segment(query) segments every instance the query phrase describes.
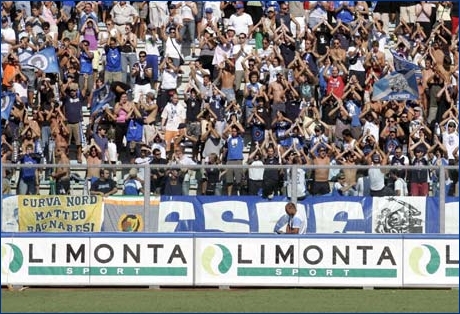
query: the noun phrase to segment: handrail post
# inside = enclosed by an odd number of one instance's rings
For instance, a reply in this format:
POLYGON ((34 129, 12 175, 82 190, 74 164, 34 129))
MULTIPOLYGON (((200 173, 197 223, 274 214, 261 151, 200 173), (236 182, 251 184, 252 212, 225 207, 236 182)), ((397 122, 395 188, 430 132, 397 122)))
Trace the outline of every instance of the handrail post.
POLYGON ((150 200, 151 180, 151 171, 150 164, 145 164, 144 166, 143 164, 144 170, 144 204, 143 209, 144 213, 143 215, 145 219, 145 222, 152 222, 154 217, 150 217, 151 210, 150 209, 150 200))
POLYGON ((441 163, 439 174, 440 172, 439 179, 439 211, 440 229, 439 233, 444 234, 445 232, 445 213, 446 189, 445 166, 441 163))
MULTIPOLYGON (((298 176, 297 170, 298 166, 299 165, 295 164, 291 166, 291 179, 290 177, 291 183, 291 201, 296 204, 298 195, 297 194, 297 174, 298 176)), ((289 178, 288 179, 289 181, 289 178)))

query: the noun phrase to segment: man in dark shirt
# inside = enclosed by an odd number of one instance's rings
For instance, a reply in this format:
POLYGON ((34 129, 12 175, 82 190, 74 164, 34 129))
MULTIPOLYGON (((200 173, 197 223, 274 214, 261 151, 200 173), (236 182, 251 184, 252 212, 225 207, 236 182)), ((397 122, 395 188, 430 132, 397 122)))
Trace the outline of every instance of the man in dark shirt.
POLYGON ((111 178, 110 177, 111 173, 109 170, 105 169, 101 169, 100 172, 100 178, 95 181, 91 186, 91 195, 99 195, 104 197, 112 195, 117 193, 118 188, 116 182, 111 178))

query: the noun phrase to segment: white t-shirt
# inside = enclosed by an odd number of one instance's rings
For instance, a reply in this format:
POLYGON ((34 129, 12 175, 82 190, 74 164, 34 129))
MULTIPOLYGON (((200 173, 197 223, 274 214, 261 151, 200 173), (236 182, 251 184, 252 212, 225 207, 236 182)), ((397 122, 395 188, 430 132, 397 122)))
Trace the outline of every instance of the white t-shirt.
MULTIPOLYGON (((2 38, 9 41, 16 41, 16 35, 14 30, 10 27, 3 29, 2 30, 2 38)), ((1 46, 1 53, 3 54, 8 54, 11 47, 11 44, 2 41, 1 46)))
POLYGON ((229 26, 233 26, 235 29, 235 34, 238 35, 242 33, 246 34, 246 36, 249 32, 249 27, 253 25, 253 21, 251 16, 246 13, 244 13, 240 15, 234 14, 231 15, 229 21, 229 26))
POLYGON ((402 178, 398 178, 395 182, 394 184, 394 188, 395 192, 399 190, 401 192, 399 196, 407 196, 408 194, 407 183, 402 178))
POLYGON ((175 106, 173 103, 169 102, 165 107, 161 115, 161 119, 166 119, 166 123, 165 128, 168 131, 177 131, 178 129, 179 124, 185 121, 186 117, 186 107, 178 102, 175 106))

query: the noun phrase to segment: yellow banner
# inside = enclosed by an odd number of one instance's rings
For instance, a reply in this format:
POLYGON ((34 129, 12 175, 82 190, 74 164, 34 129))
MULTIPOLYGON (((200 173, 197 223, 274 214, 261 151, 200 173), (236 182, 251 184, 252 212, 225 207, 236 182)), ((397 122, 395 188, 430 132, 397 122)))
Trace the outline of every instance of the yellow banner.
POLYGON ((19 231, 26 232, 101 232, 103 203, 101 196, 68 196, 62 195, 50 196, 42 195, 44 196, 19 195, 19 231))

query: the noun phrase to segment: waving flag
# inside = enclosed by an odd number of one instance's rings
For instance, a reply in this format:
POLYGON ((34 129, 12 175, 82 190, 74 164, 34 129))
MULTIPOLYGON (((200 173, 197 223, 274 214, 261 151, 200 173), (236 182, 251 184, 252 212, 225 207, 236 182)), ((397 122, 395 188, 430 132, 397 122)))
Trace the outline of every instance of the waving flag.
POLYGON ((387 75, 376 82, 373 87, 373 94, 372 99, 373 101, 386 100, 417 100, 419 97, 417 83, 416 79, 415 70, 411 70, 407 73, 393 72, 387 75))
POLYGON ((115 94, 111 91, 110 86, 109 84, 105 84, 105 85, 98 89, 93 91, 91 102, 91 114, 100 110, 107 104, 110 105, 110 104, 115 98, 115 94))
POLYGON ((398 52, 393 49, 390 49, 391 54, 392 52, 393 58, 393 62, 395 70, 396 71, 404 74, 405 73, 414 70, 415 72, 416 77, 421 77, 421 70, 419 66, 411 62, 398 54, 398 52))
POLYGON ((1 119, 3 119, 8 120, 12 109, 15 102, 16 97, 15 93, 11 92, 2 92, 1 101, 1 119))
POLYGON ((35 53, 29 58, 23 61, 22 63, 39 69, 46 73, 59 73, 59 64, 56 56, 55 47, 48 47, 44 49, 35 53))

